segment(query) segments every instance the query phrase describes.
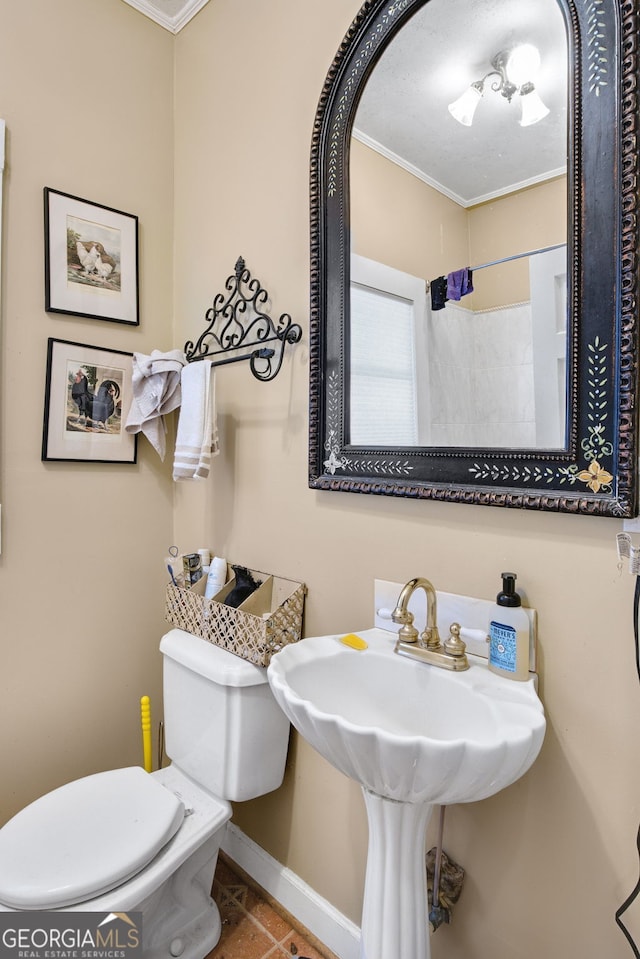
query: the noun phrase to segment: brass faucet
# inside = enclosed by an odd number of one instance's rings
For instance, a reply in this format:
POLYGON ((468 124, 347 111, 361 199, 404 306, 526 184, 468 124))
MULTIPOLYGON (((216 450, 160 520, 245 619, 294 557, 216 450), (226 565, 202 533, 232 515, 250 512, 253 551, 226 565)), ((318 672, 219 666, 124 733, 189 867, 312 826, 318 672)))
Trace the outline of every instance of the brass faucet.
POLYGON ((435 588, 430 581, 424 578, 414 578, 407 583, 401 591, 395 608, 392 614, 392 620, 401 626, 395 648, 395 652, 450 670, 461 671, 469 668, 466 652, 466 645, 460 638, 460 626, 456 623, 451 624, 449 637, 443 645, 441 641, 437 625, 437 601, 435 588), (413 624, 414 616, 408 609, 408 602, 417 588, 423 588, 427 599, 427 615, 425 630, 420 634, 413 624))

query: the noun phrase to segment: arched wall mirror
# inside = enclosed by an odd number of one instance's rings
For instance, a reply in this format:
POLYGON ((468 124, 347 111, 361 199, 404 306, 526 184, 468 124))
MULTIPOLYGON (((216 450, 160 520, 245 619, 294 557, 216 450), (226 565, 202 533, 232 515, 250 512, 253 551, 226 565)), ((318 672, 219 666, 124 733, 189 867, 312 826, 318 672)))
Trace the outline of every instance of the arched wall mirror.
POLYGON ((318 107, 311 156, 311 280, 310 484, 313 488, 619 516, 637 515, 637 75, 638 0, 369 0, 360 10, 331 66, 318 107))

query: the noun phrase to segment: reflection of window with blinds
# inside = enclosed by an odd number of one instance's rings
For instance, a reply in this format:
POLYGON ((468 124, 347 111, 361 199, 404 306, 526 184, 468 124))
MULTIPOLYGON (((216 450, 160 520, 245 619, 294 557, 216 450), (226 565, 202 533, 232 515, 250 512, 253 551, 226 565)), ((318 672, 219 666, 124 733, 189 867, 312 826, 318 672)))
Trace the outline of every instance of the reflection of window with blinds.
POLYGON ((351 376, 350 443, 357 445, 416 445, 418 432, 417 425, 413 303, 401 297, 357 284, 351 284, 351 376))
POLYGON ((350 427, 347 431, 347 443, 359 446, 405 446, 428 445, 429 413, 425 312, 426 294, 424 280, 358 255, 351 256, 350 345, 350 427))

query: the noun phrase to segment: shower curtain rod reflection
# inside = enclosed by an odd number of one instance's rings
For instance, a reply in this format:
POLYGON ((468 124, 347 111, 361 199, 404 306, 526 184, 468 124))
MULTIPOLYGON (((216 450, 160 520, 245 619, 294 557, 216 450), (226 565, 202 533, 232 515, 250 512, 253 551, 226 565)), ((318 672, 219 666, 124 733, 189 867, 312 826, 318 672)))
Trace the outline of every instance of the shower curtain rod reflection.
POLYGON ((473 272, 521 258, 527 257, 566 247, 566 242, 557 244, 529 251, 515 254, 476 266, 470 267, 473 272))

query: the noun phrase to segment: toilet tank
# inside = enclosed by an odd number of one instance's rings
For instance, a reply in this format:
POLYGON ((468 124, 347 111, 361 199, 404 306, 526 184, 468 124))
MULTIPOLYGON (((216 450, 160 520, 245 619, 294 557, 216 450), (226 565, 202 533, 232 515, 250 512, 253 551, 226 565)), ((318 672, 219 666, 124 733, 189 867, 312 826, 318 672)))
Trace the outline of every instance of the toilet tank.
POLYGON ((214 795, 230 801, 244 801, 270 792, 280 785, 284 775, 289 733, 289 722, 275 700, 267 680, 266 669, 252 664, 198 637, 179 629, 172 629, 162 639, 165 743, 166 751, 173 764, 214 795))

